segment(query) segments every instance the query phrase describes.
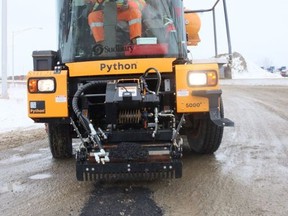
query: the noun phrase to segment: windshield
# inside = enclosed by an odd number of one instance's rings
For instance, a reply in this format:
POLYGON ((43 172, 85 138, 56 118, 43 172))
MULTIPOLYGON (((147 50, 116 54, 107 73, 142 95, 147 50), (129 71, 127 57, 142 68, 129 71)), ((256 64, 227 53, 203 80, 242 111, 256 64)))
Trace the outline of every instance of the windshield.
POLYGON ((182 0, 99 0, 58 0, 59 29, 59 47, 62 63, 70 62, 103 59, 135 58, 154 57, 176 57, 185 55, 186 37, 184 30, 183 11, 183 7, 182 0))

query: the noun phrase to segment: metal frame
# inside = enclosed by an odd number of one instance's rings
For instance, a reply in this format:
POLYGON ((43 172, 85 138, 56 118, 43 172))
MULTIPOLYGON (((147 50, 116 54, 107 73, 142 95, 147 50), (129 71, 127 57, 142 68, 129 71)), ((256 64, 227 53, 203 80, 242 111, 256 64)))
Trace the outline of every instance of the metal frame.
MULTIPOLYGON (((213 6, 212 8, 208 9, 190 10, 185 11, 185 13, 201 13, 210 12, 212 11, 213 15, 213 19, 214 37, 215 55, 216 57, 218 54, 218 48, 217 37, 216 18, 216 13, 215 11, 216 7, 221 0, 217 0, 213 6)), ((226 0, 222 0, 223 2, 224 15, 225 19, 226 31, 228 47, 229 61, 232 61, 232 50, 230 33, 228 17, 227 9, 226 0)))

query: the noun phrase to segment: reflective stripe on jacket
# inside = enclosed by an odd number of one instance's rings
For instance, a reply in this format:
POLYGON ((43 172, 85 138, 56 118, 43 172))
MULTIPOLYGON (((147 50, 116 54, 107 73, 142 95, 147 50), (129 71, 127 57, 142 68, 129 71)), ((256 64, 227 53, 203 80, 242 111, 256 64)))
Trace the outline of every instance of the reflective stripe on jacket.
MULTIPOLYGON (((123 21, 127 21, 129 25, 130 40, 137 37, 140 37, 142 33, 142 18, 141 9, 143 9, 144 8, 146 4, 144 0, 127 0, 128 6, 126 10, 119 10, 117 13, 117 19, 123 21)), ((98 10, 91 12, 88 17, 88 22, 96 42, 103 41, 104 39, 104 28, 103 30, 104 23, 104 19, 103 10, 98 10)), ((97 8, 103 1, 103 4, 108 1, 106 0, 102 1, 98 3, 97 8)))

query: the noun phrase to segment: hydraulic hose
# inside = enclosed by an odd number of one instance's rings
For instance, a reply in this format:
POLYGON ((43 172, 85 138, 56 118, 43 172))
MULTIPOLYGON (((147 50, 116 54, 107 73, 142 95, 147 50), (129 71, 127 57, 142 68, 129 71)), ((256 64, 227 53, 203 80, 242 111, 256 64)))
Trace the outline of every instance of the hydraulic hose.
POLYGON ((143 80, 144 86, 147 91, 151 93, 153 93, 157 95, 159 95, 159 93, 161 85, 161 75, 160 73, 156 68, 152 67, 150 68, 148 68, 140 78, 141 79, 143 80), (151 70, 154 70, 156 72, 157 76, 157 80, 156 91, 154 92, 149 89, 145 79, 146 78, 148 74, 151 70))
POLYGON ((78 105, 79 98, 81 97, 82 93, 91 88, 98 85, 105 84, 108 82, 106 81, 93 81, 79 87, 75 94, 74 95, 72 101, 72 108, 77 117, 84 128, 87 132, 89 134, 93 134, 96 141, 100 148, 102 148, 102 146, 100 140, 95 133, 91 128, 91 124, 88 118, 82 114, 82 113, 78 105))

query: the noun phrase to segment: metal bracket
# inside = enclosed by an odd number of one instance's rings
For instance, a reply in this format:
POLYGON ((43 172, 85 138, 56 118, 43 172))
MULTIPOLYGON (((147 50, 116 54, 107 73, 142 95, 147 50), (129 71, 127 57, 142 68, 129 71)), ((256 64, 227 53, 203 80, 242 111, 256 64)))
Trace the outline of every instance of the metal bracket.
POLYGON ((210 118, 213 122, 215 124, 220 127, 229 126, 234 126, 234 122, 226 118, 222 118, 220 112, 219 107, 218 109, 219 103, 219 99, 222 93, 222 90, 202 90, 198 91, 193 91, 192 94, 194 96, 204 97, 208 98, 209 102, 209 112, 210 118))

